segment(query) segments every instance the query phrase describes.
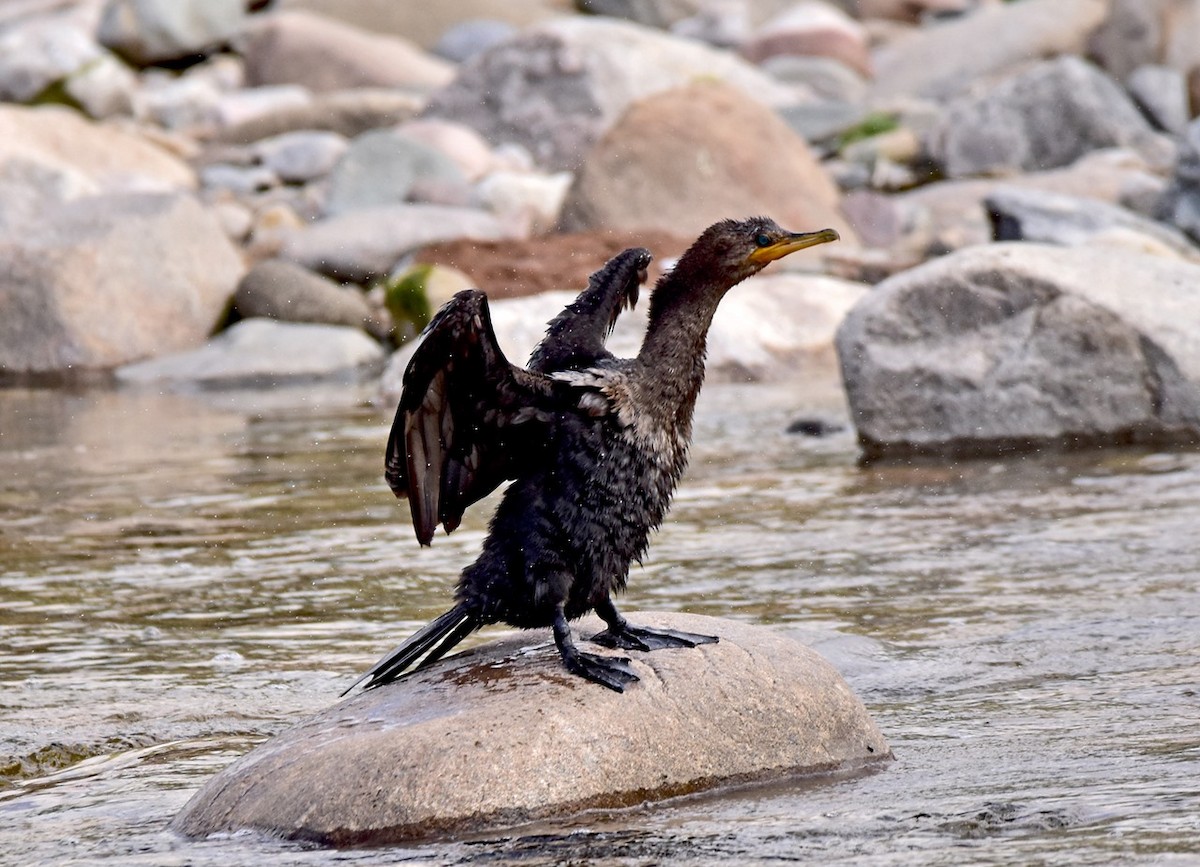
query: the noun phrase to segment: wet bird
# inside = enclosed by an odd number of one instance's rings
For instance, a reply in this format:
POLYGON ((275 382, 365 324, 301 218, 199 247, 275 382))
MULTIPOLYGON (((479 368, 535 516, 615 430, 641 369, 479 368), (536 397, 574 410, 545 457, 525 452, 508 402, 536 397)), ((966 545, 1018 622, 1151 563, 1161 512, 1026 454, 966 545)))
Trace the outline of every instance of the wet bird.
POLYGON ((594 610, 608 626, 590 641, 611 648, 645 651, 715 642, 717 637, 633 626, 617 611, 612 596, 624 589, 631 563, 645 553, 650 532, 661 524, 686 463, 695 403, 703 381, 707 330, 726 291, 784 255, 838 238, 834 230, 790 234, 768 218, 720 222, 707 229, 656 284, 650 299, 647 333, 636 359, 617 359, 603 345, 623 307, 634 305, 650 254, 640 247, 624 251, 591 277, 588 288, 552 322, 525 369, 509 363, 496 342, 485 295, 477 291, 459 292, 433 319, 409 364, 386 452, 385 476, 396 497, 408 499, 418 542, 430 545, 437 523, 453 532, 467 508, 509 479, 477 560, 461 573, 453 606, 381 660, 358 680, 371 689, 436 661, 475 630, 498 621, 520 628, 550 627, 567 670, 618 692, 638 679, 628 660, 583 652, 576 645, 568 622, 594 610))

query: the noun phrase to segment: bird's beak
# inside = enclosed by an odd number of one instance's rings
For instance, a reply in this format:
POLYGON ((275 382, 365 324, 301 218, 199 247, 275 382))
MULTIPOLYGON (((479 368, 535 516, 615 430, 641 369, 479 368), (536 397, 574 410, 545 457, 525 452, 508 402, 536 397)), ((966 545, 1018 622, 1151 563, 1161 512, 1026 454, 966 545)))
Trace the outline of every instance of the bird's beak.
POLYGON ((757 264, 766 264, 781 258, 799 250, 820 244, 839 240, 839 234, 834 229, 824 229, 819 231, 808 233, 789 233, 769 246, 757 248, 748 256, 749 260, 757 264))

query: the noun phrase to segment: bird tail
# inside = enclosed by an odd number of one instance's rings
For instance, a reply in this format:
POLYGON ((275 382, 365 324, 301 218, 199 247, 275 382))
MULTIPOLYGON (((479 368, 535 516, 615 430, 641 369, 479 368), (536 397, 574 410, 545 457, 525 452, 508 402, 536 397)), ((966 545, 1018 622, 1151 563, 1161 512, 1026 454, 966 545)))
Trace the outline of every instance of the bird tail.
POLYGON ((410 668, 415 671, 425 667, 439 659, 471 633, 483 625, 475 614, 471 613, 464 604, 459 604, 432 621, 384 657, 343 692, 343 697, 365 680, 364 690, 374 688, 395 680, 410 668))

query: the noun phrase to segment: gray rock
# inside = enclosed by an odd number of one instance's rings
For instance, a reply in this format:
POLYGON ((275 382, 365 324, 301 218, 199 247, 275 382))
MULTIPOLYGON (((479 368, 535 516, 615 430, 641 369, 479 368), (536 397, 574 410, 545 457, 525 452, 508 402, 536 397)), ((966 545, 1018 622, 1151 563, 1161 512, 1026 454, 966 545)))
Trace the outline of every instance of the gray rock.
POLYGON ((512 24, 492 19, 473 19, 455 24, 445 31, 433 47, 433 53, 454 63, 460 64, 510 38, 516 34, 517 30, 512 24))
POLYGON ((405 202, 417 182, 442 184, 461 188, 465 200, 467 186, 465 178, 457 165, 444 155, 416 141, 389 130, 375 130, 354 139, 331 173, 325 213, 334 215, 370 207, 405 202))
POLYGON ((246 0, 109 0, 101 19, 97 36, 101 43, 136 64, 145 65, 205 53, 227 41, 241 29, 246 15, 246 0))
POLYGON ((1108 9, 1108 0, 1024 0, 1014 3, 989 3, 960 18, 927 26, 908 38, 895 40, 874 54, 875 76, 872 92, 874 101, 910 96, 942 99, 959 93, 980 80, 1015 69, 1029 62, 1063 54, 1083 54, 1089 35, 1103 21, 1108 9))
POLYGON ((202 186, 208 189, 223 189, 241 195, 267 190, 279 185, 280 179, 266 166, 242 166, 223 164, 212 164, 201 169, 200 176, 202 186))
POLYGON ((357 329, 343 326, 291 323, 257 317, 238 322, 198 349, 125 366, 116 371, 117 379, 124 384, 214 388, 269 387, 323 380, 351 382, 374 376, 382 364, 384 353, 380 345, 357 329))
POLYGON ((868 84, 862 76, 839 61, 826 57, 787 55, 776 55, 761 63, 762 69, 778 80, 789 84, 806 86, 822 99, 846 103, 860 104, 866 100, 868 84))
POLYGON ((990 454, 1030 448, 1070 448, 1137 443, 1200 443, 1200 336, 1192 325, 1200 319, 1200 266, 1135 252, 1016 243, 971 247, 885 280, 855 306, 839 329, 836 344, 852 415, 867 459, 918 454, 957 455, 990 454))
POLYGON ((235 125, 216 131, 216 138, 227 143, 251 143, 266 138, 296 131, 330 131, 346 137, 353 137, 376 128, 393 125, 412 118, 423 103, 417 96, 393 90, 364 88, 327 94, 317 94, 305 105, 279 107, 235 125))
POLYGON ((994 227, 994 239, 998 241, 1030 241, 1072 246, 1113 238, 1118 233, 1131 233, 1145 238, 1147 242, 1159 245, 1182 258, 1200 262, 1200 250, 1179 231, 1116 205, 1094 199, 1014 186, 999 186, 992 190, 983 201, 994 227))
POLYGON ((240 38, 240 49, 246 61, 247 84, 254 85, 299 84, 315 92, 325 92, 362 87, 400 88, 424 93, 448 84, 454 73, 453 66, 399 37, 371 33, 323 16, 300 11, 274 13, 257 18, 240 38))
POLYGON ((53 84, 96 61, 106 52, 80 27, 72 25, 55 16, 36 19, 0 32, 0 100, 23 102, 31 100, 53 84))
POLYGON ((135 99, 139 84, 138 79, 134 72, 112 54, 104 52, 99 57, 70 74, 62 84, 67 96, 91 117, 99 119, 131 115, 134 111, 135 99))
POLYGON ((278 260, 268 260, 256 264, 243 278, 234 297, 234 307, 243 318, 264 317, 284 321, 346 326, 362 328, 372 319, 372 312, 361 290, 356 287, 343 287, 294 263, 278 260))
POLYGON ((1194 240, 1200 240, 1200 118, 1187 126, 1181 142, 1177 162, 1170 181, 1157 208, 1158 214, 1190 236, 1194 240))
POLYGON ((281 252, 283 257, 339 280, 364 283, 387 275, 402 257, 427 244, 463 238, 485 240, 511 237, 513 233, 489 214, 476 209, 418 204, 400 204, 361 209, 321 220, 302 229, 286 233, 281 252))
POLYGON ((1164 40, 1164 14, 1170 7, 1182 5, 1170 0, 1112 0, 1110 11, 1101 25, 1090 36, 1087 54, 1118 80, 1126 80, 1131 73, 1140 66, 1161 62, 1164 40))
POLYGON ((135 360, 200 344, 223 315, 243 270, 240 257, 225 236, 216 218, 189 195, 130 194, 91 196, 43 210, 37 219, 0 233, 0 260, 6 263, 0 275, 0 378, 71 377, 108 369, 135 360))
POLYGON ((180 130, 192 128, 205 128, 215 123, 218 104, 221 98, 221 93, 216 84, 204 78, 183 76, 177 79, 148 83, 134 94, 135 113, 140 117, 151 121, 170 130, 180 130))
POLYGON ((1173 135, 1182 135, 1190 118, 1187 81, 1184 75, 1178 71, 1165 66, 1145 65, 1137 68, 1128 77, 1126 85, 1130 93, 1143 111, 1157 127, 1173 135))
POLYGON ((1089 151, 1112 146, 1152 147, 1156 135, 1126 93, 1099 69, 1076 57, 1064 57, 1038 64, 995 85, 980 96, 962 98, 951 105, 927 141, 931 154, 949 178, 1053 168, 1068 165, 1089 151))
MULTIPOLYGON (((504 826, 595 808, 615 808, 730 785, 882 764, 892 756, 882 735, 839 674, 815 652, 771 629, 693 615, 639 614, 635 621, 720 635, 720 644, 632 655, 641 680, 619 695, 565 673, 546 631, 513 635, 452 657, 396 683, 342 701, 262 745, 211 780, 173 821, 172 828, 191 837, 247 829, 335 845, 381 844, 504 826)), ((599 625, 595 618, 580 627, 584 635, 599 625)))
POLYGON ((1132 209, 1147 198, 1157 201, 1167 185, 1138 154, 1123 148, 1091 152, 1068 167, 998 179, 951 180, 922 186, 889 198, 899 212, 900 223, 906 227, 904 244, 914 251, 939 254, 973 244, 986 243, 992 239, 993 231, 983 203, 987 195, 999 186, 1019 186, 1102 200, 1132 209))
POLYGON ((579 17, 563 19, 533 28, 467 61, 453 83, 432 97, 426 114, 458 121, 476 129, 493 145, 513 143, 526 147, 542 167, 558 170, 575 170, 594 142, 635 100, 700 79, 726 81, 760 102, 778 106, 798 101, 796 93, 731 54, 621 21, 579 17))
POLYGON ((326 176, 346 152, 348 143, 345 137, 332 132, 312 131, 297 131, 261 140, 254 146, 253 151, 262 164, 286 183, 305 183, 326 176))

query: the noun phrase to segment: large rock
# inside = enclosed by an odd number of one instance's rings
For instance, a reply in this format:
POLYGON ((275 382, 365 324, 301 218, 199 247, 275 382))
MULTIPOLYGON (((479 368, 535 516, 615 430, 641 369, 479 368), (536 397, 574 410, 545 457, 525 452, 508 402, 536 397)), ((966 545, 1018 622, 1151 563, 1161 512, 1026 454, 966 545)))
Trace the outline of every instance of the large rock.
POLYGON ((254 22, 240 37, 240 50, 246 61, 246 81, 250 85, 299 84, 315 92, 325 92, 361 87, 395 88, 425 92, 447 85, 454 76, 453 66, 399 37, 370 33, 326 17, 300 11, 272 13, 254 22))
MULTIPOLYGON (((756 381, 787 381, 811 376, 817 371, 835 373, 834 334, 846 314, 869 289, 864 285, 822 275, 761 274, 736 287, 726 296, 714 317, 708 336, 706 370, 709 381, 739 382, 756 381)), ((577 296, 577 290, 546 292, 532 296, 492 301, 490 307, 498 341, 511 362, 523 365, 545 334, 546 324, 577 296)), ((635 357, 646 329, 646 303, 622 314, 606 346, 616 357, 635 357)), ((416 347, 408 344, 391 356, 380 387, 388 395, 401 392, 403 372, 416 347)))
POLYGON ((516 143, 525 147, 546 168, 574 170, 582 163, 591 145, 634 101, 658 92, 688 84, 697 79, 725 81, 753 99, 773 105, 796 101, 795 93, 732 54, 620 21, 571 17, 542 25, 486 51, 466 63, 454 83, 433 96, 427 114, 459 121, 478 130, 491 144, 516 143))
MULTIPOLYGON (((211 780, 174 820, 172 828, 192 837, 248 829, 340 846, 390 843, 514 824, 596 808, 616 808, 736 784, 881 764, 891 756, 884 738, 838 673, 813 651, 771 629, 692 615, 642 615, 636 621, 720 635, 720 644, 631 655, 641 679, 620 695, 565 673, 547 631, 514 635, 452 657, 398 682, 339 703, 259 747, 211 780)), ((599 626, 593 617, 582 629, 584 635, 599 626)))
POLYGON ((930 153, 949 178, 1047 169, 1068 165, 1089 151, 1118 146, 1153 148, 1157 135, 1125 91, 1096 67, 1076 57, 1064 57, 1038 64, 1004 80, 978 96, 963 97, 951 105, 929 137, 930 153))
POLYGON ((216 218, 188 195, 127 194, 88 197, 44 210, 36 220, 0 232, 0 330, 0 378, 69 377, 107 369, 135 360, 200 344, 223 316, 243 269, 240 258, 225 236, 216 218))
POLYGON ((833 226, 849 241, 855 235, 838 210, 839 190, 804 141, 770 110, 746 99, 738 89, 715 83, 702 83, 656 95, 635 104, 594 148, 575 181, 564 205, 561 225, 568 230, 600 228, 657 229, 695 235, 719 219, 765 212, 795 232, 833 226))
POLYGON ((435 3, 419 2, 412 0, 277 0, 275 6, 284 10, 301 9, 331 17, 370 32, 395 35, 410 39, 429 49, 451 26, 473 19, 493 19, 521 27, 567 12, 570 5, 562 0, 507 0, 503 4, 490 0, 439 0, 435 3))
POLYGON ((337 279, 361 283, 387 275, 402 257, 430 243, 463 238, 486 240, 508 237, 512 232, 489 214, 475 209, 432 205, 400 204, 359 209, 324 219, 288 233, 283 244, 282 255, 309 268, 337 279))
POLYGON ((45 167, 49 170, 77 173, 92 181, 98 190, 108 192, 144 191, 161 192, 195 188, 196 180, 193 171, 179 159, 139 136, 110 127, 89 122, 73 110, 52 106, 33 108, 0 105, 0 163, 16 158, 45 167))
POLYGON ((983 78, 1015 69, 1025 63, 1062 54, 1083 54, 1090 33, 1104 20, 1108 6, 1107 0, 1022 0, 1016 3, 982 4, 975 12, 947 22, 930 25, 877 51, 874 58, 876 76, 873 91, 875 99, 916 96, 940 99, 956 94, 983 78))
POLYGON ((844 320, 836 339, 850 408, 866 458, 901 457, 914 454, 973 455, 1036 448, 1070 448, 1129 443, 1200 443, 1200 336, 1192 324, 1200 320, 1200 266, 1135 252, 1016 243, 972 247, 888 279, 862 299, 844 320))
POLYGON ((205 52, 224 43, 241 28, 246 14, 246 0, 108 0, 99 27, 98 36, 101 43, 135 63, 144 65, 177 59, 205 52))
POLYGON ((381 346, 355 327, 286 322, 260 317, 240 321, 196 349, 125 366, 116 371, 118 381, 128 385, 217 388, 269 387, 318 381, 354 382, 376 374, 382 365, 385 354, 381 346))

